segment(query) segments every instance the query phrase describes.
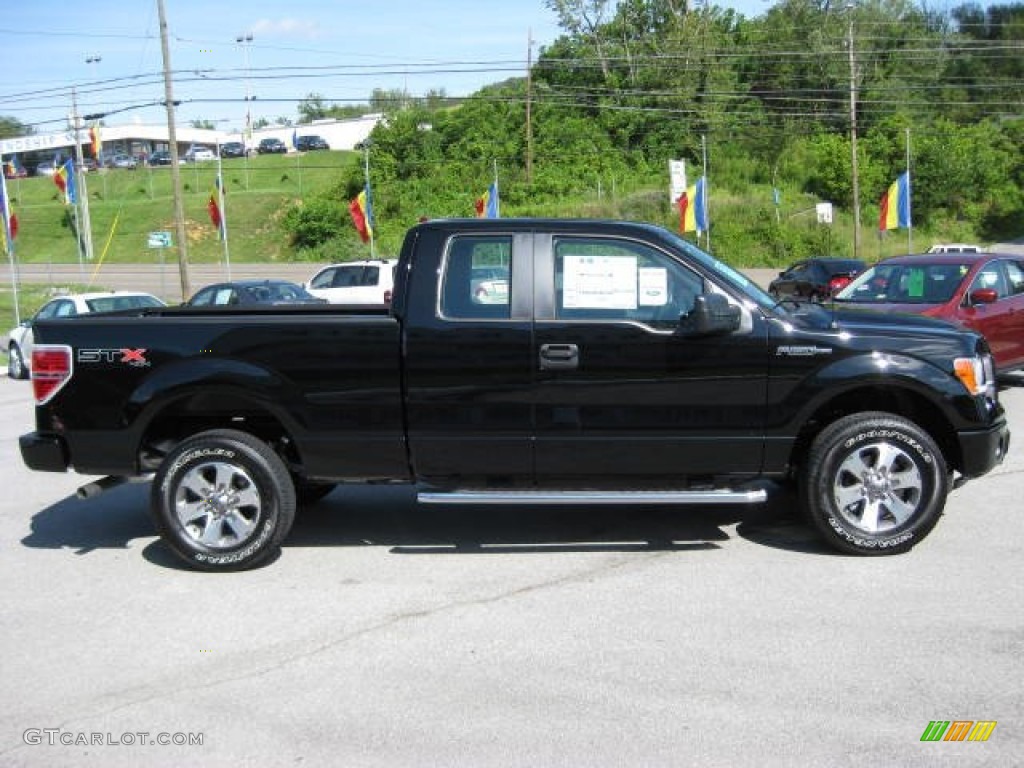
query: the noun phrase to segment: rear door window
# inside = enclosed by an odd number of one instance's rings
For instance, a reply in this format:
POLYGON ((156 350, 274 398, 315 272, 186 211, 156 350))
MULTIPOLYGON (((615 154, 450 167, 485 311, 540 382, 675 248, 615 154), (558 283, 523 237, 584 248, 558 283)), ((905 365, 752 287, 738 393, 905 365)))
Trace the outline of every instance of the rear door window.
POLYGON ((453 238, 450 243, 444 264, 440 297, 440 312, 443 317, 455 319, 508 319, 510 315, 510 292, 512 239, 508 236, 467 236, 453 238))

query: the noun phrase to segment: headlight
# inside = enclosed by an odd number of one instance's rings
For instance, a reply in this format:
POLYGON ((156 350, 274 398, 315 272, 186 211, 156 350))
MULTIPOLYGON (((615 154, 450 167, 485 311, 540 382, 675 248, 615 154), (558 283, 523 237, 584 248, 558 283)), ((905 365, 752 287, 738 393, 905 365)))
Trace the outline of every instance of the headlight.
POLYGON ((955 358, 954 363, 954 373, 971 395, 985 395, 994 400, 996 390, 993 364, 990 354, 968 358, 955 358))

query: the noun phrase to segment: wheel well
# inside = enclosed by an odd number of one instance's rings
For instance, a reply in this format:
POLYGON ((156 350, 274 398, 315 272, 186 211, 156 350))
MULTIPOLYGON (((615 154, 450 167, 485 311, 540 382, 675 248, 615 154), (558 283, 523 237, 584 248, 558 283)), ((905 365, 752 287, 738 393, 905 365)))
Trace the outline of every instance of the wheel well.
POLYGON ((850 414, 866 411, 885 411, 908 419, 927 432, 934 439, 950 469, 959 469, 962 465, 959 446, 953 427, 936 406, 926 398, 910 390, 890 387, 864 387, 843 393, 819 408, 806 422, 799 433, 791 454, 790 471, 795 476, 798 468, 804 463, 812 442, 823 429, 838 419, 850 414))
POLYGON ((174 446, 195 434, 214 429, 232 429, 248 433, 270 445, 281 457, 290 468, 301 465, 301 459, 293 440, 282 422, 260 402, 237 392, 197 392, 167 404, 148 425, 141 440, 138 460, 143 471, 155 471, 174 446))

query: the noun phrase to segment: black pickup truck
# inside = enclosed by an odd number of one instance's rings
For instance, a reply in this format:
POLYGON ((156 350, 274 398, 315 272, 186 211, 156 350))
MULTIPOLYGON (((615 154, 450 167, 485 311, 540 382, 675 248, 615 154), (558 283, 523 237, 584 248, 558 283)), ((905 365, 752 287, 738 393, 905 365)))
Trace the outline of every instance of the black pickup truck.
POLYGON ((334 307, 235 309, 166 308, 37 323, 32 365, 37 430, 20 438, 22 457, 31 469, 108 476, 79 490, 85 496, 122 480, 152 475, 151 508, 155 524, 171 549, 195 567, 212 570, 240 569, 264 562, 288 534, 297 506, 317 500, 339 483, 415 483, 420 503, 625 505, 755 503, 766 500, 766 479, 796 485, 804 514, 825 539, 841 551, 871 555, 904 552, 926 536, 939 519, 950 489, 997 466, 1008 448, 1009 434, 995 386, 990 352, 982 336, 935 320, 833 311, 827 306, 777 303, 738 272, 661 227, 628 222, 506 219, 430 221, 411 229, 402 247, 390 311, 353 313, 334 307))

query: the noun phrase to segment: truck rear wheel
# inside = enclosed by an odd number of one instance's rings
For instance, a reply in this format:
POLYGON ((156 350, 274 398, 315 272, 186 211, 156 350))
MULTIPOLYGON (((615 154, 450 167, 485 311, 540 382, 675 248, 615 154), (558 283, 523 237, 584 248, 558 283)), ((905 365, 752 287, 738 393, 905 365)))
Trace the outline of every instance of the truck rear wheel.
POLYGON ((947 469, 944 458, 930 435, 906 419, 889 413, 867 412, 845 416, 821 432, 811 446, 805 471, 800 478, 800 497, 804 513, 828 543, 840 551, 862 555, 884 555, 905 552, 928 535, 942 514, 949 488, 947 469))
POLYGON ((276 552, 294 522, 296 501, 293 483, 285 464, 266 443, 246 433, 233 430, 210 430, 185 440, 167 455, 153 481, 151 496, 151 513, 160 535, 174 552, 191 566, 203 570, 240 570, 256 566, 276 552))

